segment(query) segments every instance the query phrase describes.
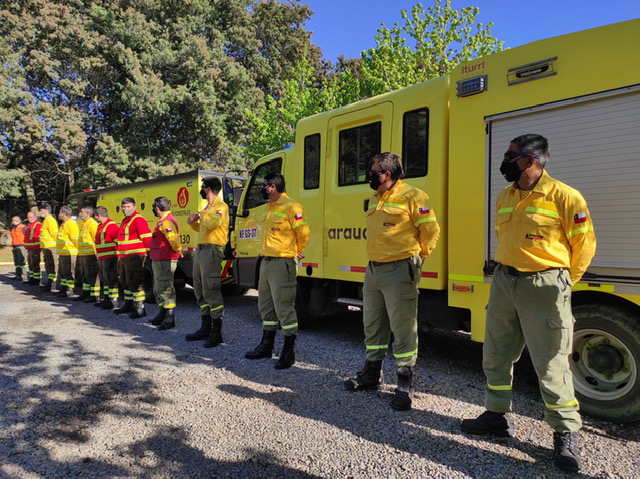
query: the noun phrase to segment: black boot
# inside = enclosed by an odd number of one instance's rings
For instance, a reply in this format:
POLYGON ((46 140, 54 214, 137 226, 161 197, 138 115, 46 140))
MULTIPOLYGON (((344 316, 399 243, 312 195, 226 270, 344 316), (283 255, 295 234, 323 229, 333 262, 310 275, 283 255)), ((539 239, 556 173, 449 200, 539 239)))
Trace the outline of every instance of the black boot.
POLYGON ((188 341, 195 341, 204 339, 208 338, 211 332, 212 324, 212 320, 210 315, 206 314, 201 316, 201 325, 199 329, 192 333, 185 335, 185 339, 188 341))
POLYGON ((28 284, 33 286, 38 285, 40 284, 40 280, 37 278, 30 278, 28 284))
POLYGON ((103 301, 100 304, 101 309, 107 310, 115 308, 114 307, 114 305, 110 297, 105 297, 103 301))
POLYGON ((474 419, 466 419, 461 422, 461 431, 471 434, 482 435, 487 435, 503 437, 508 437, 513 436, 514 430, 505 414, 489 411, 485 411, 478 417, 474 419))
POLYGON ((113 310, 114 314, 121 314, 128 313, 133 311, 133 300, 125 300, 125 301, 124 305, 120 308, 113 310))
POLYGON ((557 467, 568 472, 575 472, 579 471, 581 464, 578 452, 577 443, 577 432, 554 432, 554 462, 557 467))
POLYGON ((411 409, 413 389, 413 369, 409 366, 402 366, 397 369, 397 387, 394 393, 394 396, 391 402, 391 407, 395 410, 402 411, 411 409))
POLYGON ((144 303, 143 301, 134 301, 133 306, 133 310, 129 316, 130 319, 136 319, 141 318, 146 316, 146 312, 145 308, 144 303))
POLYGON ((295 348, 294 348, 297 335, 292 335, 284 337, 284 345, 278 360, 274 367, 279 370, 286 369, 290 368, 295 362, 295 348))
POLYGON ((52 283, 54 282, 50 279, 47 279, 46 283, 42 286, 41 287, 41 291, 44 292, 50 292, 52 288, 52 283))
POLYGON ((205 341, 204 346, 206 348, 211 348, 216 346, 222 343, 223 339, 221 334, 222 322, 222 317, 217 318, 212 318, 212 325, 210 334, 207 340, 205 341))
POLYGON ((73 299, 73 301, 83 301, 86 299, 90 298, 90 294, 89 291, 83 290, 83 291, 80 295, 73 299))
POLYGON ((273 354, 276 331, 271 331, 263 330, 263 335, 260 343, 254 350, 246 352, 244 357, 252 360, 264 358, 271 358, 273 354))
POLYGON ((161 323, 158 328, 159 331, 168 330, 174 328, 175 326, 174 308, 166 309, 166 311, 163 307, 163 311, 165 312, 164 317, 161 323))
POLYGON ((347 379, 344 384, 345 384, 346 389, 354 391, 365 390, 377 390, 382 381, 382 366, 383 360, 373 361, 366 360, 363 370, 357 372, 356 377, 347 379))
POLYGON ((151 324, 157 326, 161 325, 165 317, 166 312, 165 308, 161 307, 160 307, 159 311, 156 316, 148 321, 151 324))
POLYGON ((95 304, 97 302, 97 298, 95 296, 91 296, 91 294, 89 297, 84 299, 83 302, 88 304, 93 303, 95 304))
POLYGON ((61 286, 57 293, 54 293, 55 296, 59 298, 66 298, 68 293, 68 287, 66 286, 61 286))

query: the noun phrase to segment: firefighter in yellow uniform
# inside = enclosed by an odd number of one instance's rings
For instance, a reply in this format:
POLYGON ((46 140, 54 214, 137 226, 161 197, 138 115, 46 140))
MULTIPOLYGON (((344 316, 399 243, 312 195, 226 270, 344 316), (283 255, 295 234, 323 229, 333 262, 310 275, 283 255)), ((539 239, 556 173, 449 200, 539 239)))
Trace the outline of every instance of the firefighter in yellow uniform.
POLYGON ((59 227, 57 222, 52 215, 52 207, 47 203, 42 203, 39 208, 39 214, 42 219, 42 224, 40 234, 40 247, 47 276, 46 283, 41 287, 42 291, 47 292, 51 291, 52 285, 57 281, 56 272, 57 255, 56 250, 57 235, 59 227))
POLYGON ((513 430, 505 413, 511 410, 513 366, 521 354, 526 342, 539 382, 539 386, 545 405, 545 418, 554 431, 554 461, 558 468, 568 471, 578 471, 580 467, 576 433, 581 427, 578 402, 575 397, 569 361, 572 345, 574 319, 571 308, 571 286, 580 280, 595 253, 596 239, 586 202, 578 191, 550 177, 544 169, 549 157, 549 147, 547 139, 537 134, 526 134, 512 140, 500 170, 511 185, 503 190, 497 198, 496 232, 499 240, 495 258, 499 263, 493 275, 487 312, 486 330, 483 354, 483 368, 487 379, 485 405, 487 410, 477 418, 463 420, 461 430, 472 434, 510 436, 513 430))
POLYGON ((418 290, 423 262, 436 246, 440 229, 426 193, 405 183, 401 161, 397 155, 388 152, 375 155, 369 176, 369 184, 376 192, 370 199, 366 214, 368 263, 363 286, 364 322, 366 357, 364 369, 346 381, 345 386, 350 390, 377 389, 380 383, 382 365, 393 333, 393 353, 397 368, 397 386, 390 406, 398 411, 411 409, 413 368, 416 364, 418 348, 417 318, 418 290))
POLYGON ((193 260, 193 285, 197 303, 200 307, 201 325, 199 329, 185 336, 186 341, 193 341, 205 339, 204 347, 214 347, 223 342, 221 331, 224 312, 224 305, 221 290, 220 276, 225 246, 228 240, 229 222, 229 207, 222 199, 219 194, 222 189, 222 184, 219 178, 211 176, 203 179, 200 193, 202 198, 207 200, 207 206, 200 212, 189 215, 187 222, 194 231, 198 232, 196 249, 193 260))
POLYGON ((58 257, 58 272, 60 279, 60 287, 56 297, 66 297, 72 295, 75 284, 74 275, 75 267, 78 254, 79 229, 75 220, 71 217, 72 211, 67 205, 60 207, 59 218, 62 223, 58 232, 56 246, 58 257))
POLYGON ((259 224, 262 245, 260 254, 261 260, 258 291, 259 295, 258 304, 263 323, 263 335, 260 344, 253 350, 245 353, 245 358, 249 359, 272 358, 275 336, 279 325, 283 331, 284 341, 283 349, 275 365, 275 369, 288 369, 295 363, 295 352, 294 347, 298 329, 298 323, 295 308, 297 273, 296 261, 304 257, 303 250, 310 241, 310 233, 302 205, 287 196, 285 192, 285 179, 281 174, 273 172, 265 176, 262 189, 262 197, 269 200, 264 215, 259 224))
POLYGON ((82 294, 73 300, 76 301, 82 301, 86 303, 95 303, 100 295, 100 285, 98 281, 98 262, 96 254, 96 236, 98 227, 98 223, 94 217, 94 209, 89 206, 85 206, 80 210, 78 215, 82 223, 78 245, 78 268, 80 276, 78 279, 82 282, 82 294))

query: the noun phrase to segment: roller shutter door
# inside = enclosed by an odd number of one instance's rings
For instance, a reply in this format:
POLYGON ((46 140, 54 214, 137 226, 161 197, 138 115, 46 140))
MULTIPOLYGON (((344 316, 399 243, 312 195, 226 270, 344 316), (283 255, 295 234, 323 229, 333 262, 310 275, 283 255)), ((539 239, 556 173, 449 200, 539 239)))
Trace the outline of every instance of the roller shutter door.
POLYGON ((495 218, 495 200, 499 191, 507 185, 499 170, 503 155, 512 139, 524 133, 538 133, 549 139, 551 157, 546 168, 551 176, 579 190, 587 201, 593 220, 597 238, 597 253, 588 272, 602 276, 640 278, 640 92, 636 87, 617 92, 612 92, 596 97, 575 99, 530 109, 526 111, 488 117, 489 173, 489 195, 488 256, 494 258, 497 242, 493 229, 495 218))

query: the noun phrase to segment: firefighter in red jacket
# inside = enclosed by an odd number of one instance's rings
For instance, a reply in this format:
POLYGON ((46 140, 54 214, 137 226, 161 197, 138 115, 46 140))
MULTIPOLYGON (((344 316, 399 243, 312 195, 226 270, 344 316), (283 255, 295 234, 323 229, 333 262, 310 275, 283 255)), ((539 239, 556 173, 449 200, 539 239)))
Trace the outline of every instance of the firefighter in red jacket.
POLYGON ((27 224, 24 229, 25 235, 25 246, 27 253, 29 272, 29 276, 28 285, 37 285, 40 283, 42 276, 40 266, 41 257, 40 242, 40 233, 42 225, 37 219, 36 213, 30 210, 27 214, 27 224))
POLYGON ((102 294, 102 300, 93 305, 107 310, 112 309, 117 301, 119 290, 117 266, 116 242, 119 230, 118 226, 114 221, 110 219, 107 208, 100 206, 95 209, 95 219, 99 224, 95 238, 96 254, 98 261, 98 271, 102 294))
POLYGON ((125 216, 119 228, 117 240, 118 272, 119 280, 124 290, 125 305, 113 312, 120 314, 130 312, 129 318, 134 319, 146 316, 144 302, 146 298, 143 284, 144 278, 144 263, 150 248, 151 232, 147 222, 136 210, 136 204, 134 199, 130 197, 124 197, 121 203, 121 209, 125 216))
POLYGON ((175 327, 174 311, 176 306, 176 293, 174 285, 174 274, 177 267, 178 258, 182 257, 182 247, 179 235, 179 228, 176 220, 170 210, 171 203, 169 199, 163 196, 155 199, 152 207, 154 215, 159 218, 157 224, 152 234, 149 257, 152 261, 152 266, 154 281, 154 291, 156 300, 160 308, 159 313, 149 323, 158 326, 158 330, 167 330, 175 327))

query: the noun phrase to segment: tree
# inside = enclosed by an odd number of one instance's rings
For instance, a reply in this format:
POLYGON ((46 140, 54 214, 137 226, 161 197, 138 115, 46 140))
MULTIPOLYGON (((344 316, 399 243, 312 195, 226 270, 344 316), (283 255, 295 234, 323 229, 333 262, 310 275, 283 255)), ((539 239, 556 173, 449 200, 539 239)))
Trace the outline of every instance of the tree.
POLYGON ((425 10, 420 2, 411 11, 401 10, 404 25, 395 24, 391 29, 382 24, 376 36, 376 47, 363 52, 360 59, 347 59, 340 57, 337 65, 328 73, 314 68, 305 57, 293 70, 293 76, 285 82, 285 90, 282 95, 267 96, 265 112, 245 112, 254 125, 253 133, 245 145, 245 155, 254 160, 268 153, 281 149, 285 144, 293 142, 295 126, 298 120, 309 115, 336 108, 363 99, 447 74, 459 63, 502 50, 502 43, 490 35, 491 23, 486 29, 480 23, 474 24, 479 8, 467 7, 459 11, 452 9, 450 1, 434 0, 433 6, 425 10))
MULTIPOLYGON (((287 75, 302 56, 314 51, 302 25, 311 12, 297 0, 284 3, 273 0, 190 0, 166 2, 159 0, 0 0, 0 166, 4 167, 0 180, 5 192, 15 195, 17 186, 33 183, 36 197, 63 200, 66 189, 75 190, 86 187, 101 187, 199 168, 226 169, 245 166, 241 149, 252 126, 242 112, 263 110, 265 95, 281 95, 287 75), (52 184, 57 192, 46 190, 52 184)), ((317 48, 309 59, 319 65, 317 48)))
POLYGON ((363 85, 362 92, 368 96, 390 91, 447 74, 458 64, 476 58, 489 55, 502 49, 503 44, 491 35, 492 22, 485 29, 481 23, 474 24, 480 8, 466 7, 458 11, 451 8, 451 1, 434 0, 433 6, 425 9, 421 3, 416 4, 411 11, 401 10, 401 16, 405 23, 402 27, 396 22, 392 29, 382 24, 376 35, 376 48, 363 52, 360 67, 363 85))

